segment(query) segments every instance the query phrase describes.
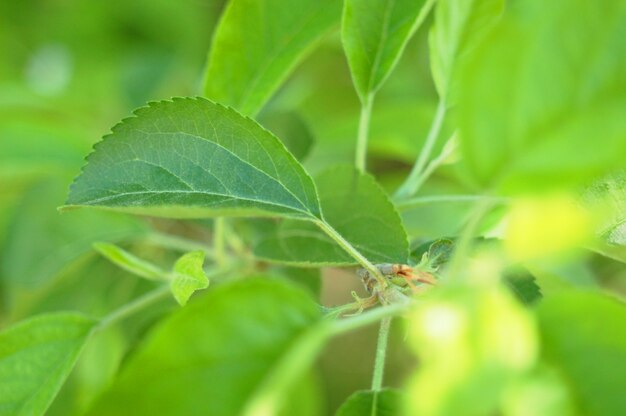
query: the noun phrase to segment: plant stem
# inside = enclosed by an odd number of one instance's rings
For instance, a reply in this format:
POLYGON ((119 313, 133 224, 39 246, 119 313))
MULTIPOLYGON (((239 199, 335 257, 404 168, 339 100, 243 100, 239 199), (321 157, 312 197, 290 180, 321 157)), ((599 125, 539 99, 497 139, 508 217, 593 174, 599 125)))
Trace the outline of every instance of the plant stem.
POLYGON ((362 327, 379 321, 382 319, 399 315, 407 312, 415 306, 416 302, 408 302, 379 307, 367 312, 352 317, 335 320, 330 329, 332 336, 339 335, 362 327))
POLYGON ((481 195, 473 195, 470 194, 466 195, 435 195, 411 198, 400 202, 396 204, 397 209, 404 210, 427 204, 438 203, 457 203, 477 201, 484 199, 490 199, 495 203, 503 203, 508 200, 505 198, 493 197, 481 195))
POLYGON ((207 256, 213 258, 215 254, 209 247, 199 242, 176 236, 160 233, 150 233, 145 237, 146 242, 163 247, 183 252, 188 251, 201 250, 205 252, 207 256))
POLYGON ((371 390, 376 391, 381 390, 382 386, 388 341, 392 318, 390 316, 382 319, 380 325, 377 343, 374 367, 372 381, 371 390))
POLYGON ((225 246, 225 217, 216 217, 214 221, 213 238, 213 245, 216 263, 219 267, 223 267, 226 263, 225 246))
POLYGON ((421 184, 420 178, 429 159, 441 129, 445 115, 446 109, 445 101, 442 98, 439 103, 432 123, 425 142, 417 159, 409 175, 405 181, 396 192, 394 197, 398 199, 402 199, 410 197, 416 193, 421 184))
POLYGON ((366 172, 367 143, 368 141, 368 134, 374 94, 370 93, 365 99, 361 106, 356 149, 355 160, 356 168, 361 172, 366 172))
POLYGON ((359 263, 375 277, 377 281, 381 286, 383 288, 387 286, 387 282, 380 272, 377 267, 366 258, 346 240, 330 225, 324 221, 318 219, 314 222, 330 237, 359 263))
POLYGON ((154 304, 170 295, 170 291, 169 284, 165 284, 151 291, 123 306, 101 319, 96 329, 100 330, 110 326, 115 323, 128 317, 145 308, 154 304))
POLYGON ((445 274, 448 278, 453 279, 458 277, 464 259, 467 255, 470 248, 472 240, 476 234, 476 233, 481 221, 484 217, 495 204, 493 198, 485 198, 477 201, 467 224, 459 237, 451 260, 445 274))

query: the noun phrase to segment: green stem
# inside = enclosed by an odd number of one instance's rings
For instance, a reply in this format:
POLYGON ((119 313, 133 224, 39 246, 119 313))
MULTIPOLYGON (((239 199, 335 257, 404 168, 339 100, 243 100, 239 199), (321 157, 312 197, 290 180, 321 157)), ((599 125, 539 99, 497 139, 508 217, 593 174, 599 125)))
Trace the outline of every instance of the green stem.
POLYGON ((474 208, 467 224, 457 241, 455 250, 445 274, 448 278, 453 279, 459 276, 463 262, 469 251, 472 241, 476 234, 480 223, 484 217, 495 204, 493 198, 485 198, 478 201, 474 208))
POLYGON ((397 209, 402 210, 410 209, 418 206, 436 203, 458 203, 478 201, 485 199, 489 199, 496 203, 503 203, 508 200, 505 198, 493 197, 481 195, 433 195, 431 196, 416 197, 402 201, 396 204, 397 209))
POLYGON ((368 141, 368 134, 374 94, 369 94, 362 103, 361 108, 358 131, 355 159, 356 168, 361 172, 366 172, 367 143, 368 141))
POLYGON ((184 252, 197 250, 201 250, 205 252, 207 256, 213 258, 215 254, 209 247, 199 242, 176 236, 160 233, 150 233, 145 237, 146 242, 163 247, 172 249, 178 251, 184 252))
POLYGON ((420 179, 432 152, 435 143, 438 137, 445 117, 446 107, 445 101, 442 98, 439 103, 432 123, 425 142, 417 159, 409 175, 405 181, 396 192, 394 196, 397 199, 402 199, 410 197, 416 193, 422 181, 420 179))
POLYGON ((375 277, 382 288, 386 287, 387 283, 377 267, 366 258, 346 240, 330 225, 324 221, 319 219, 314 221, 320 228, 359 263, 364 268, 369 271, 371 275, 375 277))
POLYGON ((151 291, 123 306, 101 319, 96 329, 100 330, 110 326, 138 312, 170 296, 170 291, 169 284, 158 287, 152 291, 151 291))
POLYGON ((219 267, 223 267, 226 263, 225 244, 225 217, 218 217, 214 219, 213 240, 213 246, 215 255, 215 259, 216 263, 219 267))
POLYGON ((377 343, 374 367, 372 381, 371 390, 376 391, 381 390, 382 386, 388 341, 392 318, 390 316, 382 319, 380 325, 377 343))
POLYGON ((385 318, 399 315, 407 312, 416 305, 415 302, 393 304, 392 305, 379 307, 372 310, 352 317, 335 320, 330 329, 332 336, 336 336, 371 324, 379 321, 385 318))

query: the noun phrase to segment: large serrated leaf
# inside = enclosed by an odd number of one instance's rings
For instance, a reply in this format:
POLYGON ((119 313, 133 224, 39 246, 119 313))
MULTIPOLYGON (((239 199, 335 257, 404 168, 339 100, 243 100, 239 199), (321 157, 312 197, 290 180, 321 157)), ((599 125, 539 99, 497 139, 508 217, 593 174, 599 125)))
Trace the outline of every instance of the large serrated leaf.
POLYGON ((345 0, 342 25, 342 40, 356 89, 362 101, 366 101, 369 94, 375 92, 382 84, 389 75, 397 63, 407 43, 424 19, 434 0, 345 0))
POLYGON ((112 133, 97 145, 82 173, 73 183, 66 206, 91 206, 138 214, 178 218, 223 216, 278 216, 304 218, 320 218, 320 211, 314 184, 302 167, 277 138, 250 119, 242 116, 233 110, 200 98, 177 98, 152 104, 136 111, 135 116, 125 120, 113 128, 112 133))
MULTIPOLYGON (((372 176, 360 173, 350 165, 330 169, 319 175, 316 179, 325 220, 369 260, 375 263, 406 263, 408 255, 408 241, 400 217, 385 193, 372 176)), ((338 246, 335 242, 311 223, 299 221, 287 220, 280 225, 276 233, 260 242, 255 249, 255 255, 267 260, 290 264, 319 265, 355 265, 355 260, 338 246)))
POLYGON ((435 84, 441 97, 447 98, 450 90, 450 84, 454 84, 453 73, 456 69, 458 60, 466 57, 468 53, 493 26, 504 10, 505 0, 450 0, 437 2, 435 10, 435 22, 429 35, 430 57, 431 67, 435 84))
POLYGON ((557 1, 528 0, 514 3, 495 27, 459 70, 458 120, 460 129, 460 146, 468 169, 478 185, 505 193, 535 192, 540 188, 557 188, 582 183, 623 165, 626 154, 626 117, 622 114, 626 104, 626 83, 622 81, 626 60, 626 3, 620 0, 593 2, 583 0, 557 1))
POLYGON ((205 93, 207 97, 232 106, 244 114, 253 115, 259 111, 294 67, 314 44, 339 21, 341 4, 340 0, 293 0, 286 2, 282 0, 232 0, 227 7, 218 26, 211 49, 205 81, 205 93))
POLYGON ((543 344, 543 354, 550 363, 556 366, 566 379, 579 406, 580 413, 587 415, 620 415, 626 413, 626 402, 622 391, 626 383, 626 373, 623 369, 626 358, 626 305, 616 300, 596 293, 587 292, 563 292, 545 298, 538 308, 538 314, 543 344))
POLYGON ((17 324, 0 333, 0 416, 42 415, 55 397, 74 365, 82 348, 86 341, 95 322, 79 314, 65 313, 57 313, 35 317, 17 324))
POLYGON ((396 416, 402 413, 402 395, 400 391, 393 389, 383 389, 379 391, 373 391, 369 390, 356 392, 349 397, 341 406, 334 416, 396 416))
POLYGON ((139 350, 134 355, 117 380, 93 407, 91 415, 131 414, 136 415, 233 415, 245 413, 253 414, 259 403, 270 405, 268 414, 274 414, 279 404, 268 399, 281 399, 289 402, 289 396, 275 388, 281 387, 289 390, 290 385, 277 386, 275 371, 280 368, 284 371, 297 371, 291 383, 306 374, 306 368, 297 368, 313 359, 326 332, 319 332, 320 337, 313 336, 312 328, 322 323, 320 309, 304 292, 281 281, 262 278, 251 278, 245 280, 223 285, 176 313, 156 327, 139 350))

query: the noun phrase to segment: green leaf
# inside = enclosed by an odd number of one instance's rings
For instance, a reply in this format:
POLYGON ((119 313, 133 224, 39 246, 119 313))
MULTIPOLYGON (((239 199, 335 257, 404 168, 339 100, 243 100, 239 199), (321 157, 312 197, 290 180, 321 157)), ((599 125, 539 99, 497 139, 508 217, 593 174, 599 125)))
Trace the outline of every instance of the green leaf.
POLYGON ((450 84, 454 84, 453 74, 460 59, 465 59, 467 55, 494 25, 500 17, 504 9, 505 0, 448 0, 437 2, 435 10, 435 20, 429 36, 430 56, 431 68, 435 84, 441 97, 446 98, 452 88, 450 84))
POLYGON ((244 216, 257 215, 305 218, 319 218, 321 214, 313 181, 280 141, 253 121, 230 109, 201 98, 177 98, 152 104, 136 111, 135 116, 125 120, 113 128, 113 132, 97 145, 82 173, 72 185, 66 207, 89 206, 138 214, 179 218, 197 218, 215 216, 244 216))
POLYGON ((351 71, 356 90, 363 102, 367 101, 370 94, 375 92, 382 85, 397 63, 408 41, 423 21, 434 1, 429 0, 345 0, 342 23, 342 41, 351 71))
POLYGON ((135 236, 145 234, 147 227, 130 217, 112 213, 89 211, 78 212, 74 215, 59 215, 56 209, 62 202, 67 189, 67 183, 63 180, 52 178, 35 184, 23 197, 18 204, 14 214, 10 221, 11 225, 7 232, 2 261, 0 261, 0 274, 14 287, 32 288, 47 283, 66 268, 68 264, 91 251, 93 241, 119 241, 135 236))
POLYGON ((192 294, 197 290, 206 289, 209 285, 209 281, 203 269, 203 265, 205 254, 203 251, 195 251, 181 256, 176 262, 173 269, 173 279, 171 282, 170 287, 175 299, 181 306, 185 305, 192 294))
POLYGON ((622 115, 626 104, 626 85, 623 81, 626 53, 625 31, 626 3, 620 0, 608 0, 601 3, 582 0, 547 2, 540 0, 529 0, 515 3, 460 69, 458 111, 461 149, 468 169, 475 182, 485 188, 495 188, 501 192, 514 193, 575 184, 603 174, 622 165, 626 155, 626 118, 622 115))
POLYGON ((270 405, 279 405, 270 399, 289 399, 289 387, 297 383, 321 346, 322 339, 314 337, 316 325, 322 324, 320 310, 305 292, 277 279, 252 278, 219 286, 159 324, 135 353, 110 389, 102 395, 89 415, 131 414, 138 415, 153 415, 156 408, 160 415, 230 415, 241 414, 245 408, 260 402, 270 405), (276 383, 277 372, 284 376, 284 371, 296 373, 286 379, 278 377, 283 383, 276 383))
POLYGON ((600 237, 609 244, 626 246, 626 170, 620 170, 612 174, 593 184, 584 191, 582 199, 585 206, 603 218, 597 232, 600 237))
POLYGON ((294 0, 287 2, 280 0, 232 0, 228 5, 217 28, 211 48, 205 80, 205 93, 207 97, 232 106, 244 114, 253 115, 257 113, 298 63, 323 35, 327 32, 339 21, 341 2, 336 0, 294 0))
POLYGON ((396 416, 402 413, 402 394, 398 390, 386 388, 379 391, 358 391, 351 395, 341 406, 336 413, 336 416, 396 416))
POLYGON ((99 242, 92 245, 100 254, 119 267, 131 273, 150 280, 162 280, 166 272, 149 262, 137 257, 123 249, 113 244, 99 242))
POLYGON ((82 348, 86 341, 95 322, 79 314, 62 313, 38 316, 19 323, 0 333, 0 415, 43 415, 72 369, 82 348))
MULTIPOLYGON (((385 193, 370 175, 360 173, 351 166, 342 166, 327 170, 318 176, 316 180, 325 220, 370 261, 376 263, 406 263, 408 255, 408 244, 407 237, 398 214, 385 193)), ((255 248, 255 255, 266 260, 290 264, 310 265, 355 265, 355 260, 343 250, 332 240, 311 223, 287 220, 280 225, 275 234, 261 241, 255 248)))
POLYGON ((510 289, 520 302, 527 305, 531 305, 540 300, 543 296, 534 276, 529 271, 522 267, 516 267, 504 271, 502 278, 503 284, 510 289))
POLYGON ((543 354, 548 361, 559 368, 578 403, 581 414, 592 415, 618 415, 626 413, 626 403, 623 399, 623 388, 626 384, 626 372, 620 371, 626 361, 626 306, 621 302, 599 294, 588 292, 563 292, 546 298, 538 307, 538 314, 543 344, 543 354))

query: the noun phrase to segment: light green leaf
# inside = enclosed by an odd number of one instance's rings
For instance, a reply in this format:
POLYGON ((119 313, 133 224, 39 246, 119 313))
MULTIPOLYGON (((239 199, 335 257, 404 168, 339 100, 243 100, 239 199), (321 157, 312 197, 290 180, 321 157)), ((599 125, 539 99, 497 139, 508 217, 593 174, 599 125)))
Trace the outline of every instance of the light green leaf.
POLYGON ((601 216, 602 220, 597 232, 600 237, 608 243, 616 245, 626 246, 626 170, 620 170, 612 174, 593 184, 585 190, 582 196, 582 201, 587 208, 601 216))
POLYGON ((132 254, 113 244, 99 242, 93 244, 93 247, 102 255, 110 261, 125 270, 136 275, 152 280, 161 280, 167 273, 151 263, 135 256, 132 254))
POLYGON ((157 326, 130 360, 116 381, 94 406, 90 415, 132 414, 137 415, 154 415, 155 411, 160 415, 236 415, 260 403, 265 405, 266 414, 273 414, 278 404, 273 399, 289 400, 290 386, 296 386, 321 346, 316 325, 322 325, 320 309, 304 292, 280 280, 251 278, 218 287, 185 308, 181 309, 157 326))
POLYGON ((461 149, 468 169, 475 181, 484 188, 494 188, 502 192, 514 193, 583 182, 623 165, 626 155, 626 118, 623 114, 626 103, 626 83, 622 82, 626 62, 626 24, 626 3, 620 0, 608 0, 600 3, 581 0, 550 2, 539 0, 528 0, 515 3, 460 69, 458 111, 461 149))
POLYGON ((447 0, 437 2, 435 9, 435 20, 429 36, 430 56, 431 68, 435 84, 442 98, 446 98, 451 88, 450 84, 454 84, 453 74, 460 59, 464 59, 467 55, 494 25, 500 17, 504 9, 505 0, 447 0))
POLYGON ((327 32, 339 21, 341 2, 337 0, 294 0, 287 2, 280 0, 231 0, 226 8, 216 31, 210 52, 205 81, 205 93, 208 98, 230 105, 246 115, 253 115, 258 112, 293 69, 322 36, 327 32))
POLYGON ((78 314, 64 313, 55 313, 36 317, 19 323, 0 333, 0 416, 25 415, 43 415, 65 381, 76 361, 81 350, 87 339, 95 321, 78 314))
POLYGON ((563 292, 545 298, 538 308, 538 314, 543 344, 543 353, 548 362, 559 368, 578 403, 582 415, 615 415, 626 414, 626 402, 623 398, 623 388, 626 384, 626 372, 622 371, 626 358, 626 306, 621 302, 599 294, 588 292, 563 292))
POLYGON ((33 185, 20 201, 10 221, 11 225, 6 235, 6 243, 0 265, 0 274, 13 287, 32 288, 47 283, 63 270, 73 261, 90 252, 94 241, 119 241, 146 233, 147 227, 130 217, 112 213, 89 211, 78 212, 74 215, 59 215, 56 209, 62 202, 67 191, 67 182, 56 178, 52 178, 33 185))
POLYGON ((369 390, 356 392, 349 397, 341 406, 336 413, 336 416, 396 416, 401 414, 402 406, 402 395, 399 390, 391 389, 383 389, 379 391, 373 391, 369 390))
POLYGON ((363 103, 367 101, 370 94, 375 92, 382 85, 397 63, 407 43, 425 18, 434 0, 345 0, 342 23, 342 40, 356 89, 363 103))
MULTIPOLYGON (((406 263, 408 255, 408 240, 399 216, 386 194, 370 175, 360 173, 351 166, 342 166, 327 170, 318 176, 316 180, 325 220, 370 261, 376 263, 406 263)), ((255 255, 267 260, 290 264, 319 265, 352 265, 356 262, 332 240, 311 223, 289 220, 282 223, 275 234, 261 241, 255 249, 255 255)))
POLYGON ((233 110, 200 98, 176 98, 171 101, 153 103, 136 111, 135 116, 125 120, 113 128, 113 132, 97 145, 82 173, 72 185, 66 207, 90 206, 138 214, 179 218, 195 218, 231 215, 247 216, 256 215, 307 218, 319 218, 321 214, 313 181, 279 140, 252 120, 244 117, 233 110))
POLYGON ((205 254, 203 251, 195 251, 181 256, 176 262, 173 269, 173 279, 171 282, 170 287, 175 299, 181 306, 185 305, 192 294, 197 290, 206 289, 209 285, 209 281, 203 269, 203 265, 205 254))

